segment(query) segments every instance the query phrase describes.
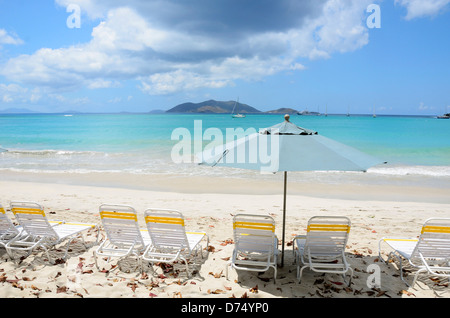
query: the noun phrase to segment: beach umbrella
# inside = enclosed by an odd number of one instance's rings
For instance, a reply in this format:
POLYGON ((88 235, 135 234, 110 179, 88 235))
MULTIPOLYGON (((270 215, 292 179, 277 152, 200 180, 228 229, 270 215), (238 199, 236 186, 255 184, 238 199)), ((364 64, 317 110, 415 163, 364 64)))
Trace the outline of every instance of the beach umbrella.
POLYGON ((373 166, 384 162, 353 148, 331 139, 320 135, 315 131, 299 127, 290 121, 289 115, 285 115, 285 121, 268 128, 261 129, 257 132, 215 147, 206 148, 198 155, 200 165, 220 166, 244 169, 258 170, 262 172, 284 172, 284 180, 282 246, 282 252, 281 267, 284 263, 284 256, 286 209, 287 177, 287 172, 292 171, 364 171, 373 166))

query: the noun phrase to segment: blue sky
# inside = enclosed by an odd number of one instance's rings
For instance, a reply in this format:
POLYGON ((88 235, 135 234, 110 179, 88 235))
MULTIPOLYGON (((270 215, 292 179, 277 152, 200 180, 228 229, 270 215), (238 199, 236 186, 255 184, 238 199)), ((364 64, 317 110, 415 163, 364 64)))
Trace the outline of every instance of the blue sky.
POLYGON ((68 110, 95 112, 145 112, 157 109, 166 110, 186 101, 199 102, 210 99, 240 101, 263 111, 286 107, 333 113, 372 113, 373 109, 380 114, 435 115, 450 111, 450 0, 312 0, 308 1, 290 0, 189 0, 60 0, 50 1, 0 0, 0 109, 23 108, 43 112, 58 112, 68 110), (379 7, 381 28, 370 28, 366 19, 377 18, 374 11, 366 11, 373 4, 379 7))

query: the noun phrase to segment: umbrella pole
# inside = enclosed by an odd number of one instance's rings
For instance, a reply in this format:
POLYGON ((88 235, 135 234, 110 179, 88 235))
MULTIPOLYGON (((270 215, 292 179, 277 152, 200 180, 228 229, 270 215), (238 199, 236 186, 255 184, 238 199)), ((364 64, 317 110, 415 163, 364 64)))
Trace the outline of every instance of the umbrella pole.
POLYGON ((287 185, 287 171, 284 171, 284 189, 283 208, 283 218, 282 237, 282 252, 281 267, 285 266, 284 265, 284 253, 285 235, 285 227, 286 209, 286 203, 287 185))

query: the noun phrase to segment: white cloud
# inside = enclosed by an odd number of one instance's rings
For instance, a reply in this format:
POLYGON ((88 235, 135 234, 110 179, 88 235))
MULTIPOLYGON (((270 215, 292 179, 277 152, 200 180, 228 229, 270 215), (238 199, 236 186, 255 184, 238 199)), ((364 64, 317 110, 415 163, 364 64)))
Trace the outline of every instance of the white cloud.
POLYGON ((0 84, 0 101, 4 103, 10 103, 15 101, 22 97, 27 93, 28 89, 22 87, 16 84, 0 84))
POLYGON ((369 4, 373 2, 372 0, 365 0, 349 1, 345 2, 337 0, 332 0, 327 2, 324 8, 324 14, 316 22, 317 29, 316 34, 318 38, 317 45, 318 49, 329 53, 338 52, 342 53, 356 50, 362 47, 368 43, 368 30, 365 24, 365 10, 369 4))
POLYGON ((15 35, 8 34, 8 33, 6 30, 2 29, 0 29, 0 44, 10 44, 14 45, 23 44, 23 41, 15 35))
POLYGON ((447 7, 450 2, 450 0, 395 0, 395 4, 399 4, 407 9, 407 14, 405 17, 406 20, 411 20, 417 18, 428 16, 435 16, 447 7))
POLYGON ((418 109, 420 111, 428 111, 435 110, 435 107, 433 106, 429 106, 424 103, 425 102, 420 102, 418 109))
MULTIPOLYGON (((59 108, 63 103, 64 107, 66 107, 84 105, 88 104, 92 101, 87 97, 71 98, 67 98, 66 96, 59 94, 51 93, 47 93, 49 94, 46 94, 47 99, 45 99, 45 103, 48 104, 56 104, 59 108)), ((60 109, 60 111, 66 110, 64 109, 60 109)))
POLYGON ((290 43, 293 49, 294 56, 306 57, 313 60, 318 59, 330 58, 332 54, 337 52, 342 53, 353 51, 362 47, 368 43, 368 30, 365 25, 365 11, 368 5, 374 1, 368 0, 346 1, 334 0, 329 0, 323 7, 322 14, 318 17, 306 22, 304 27, 291 30, 288 35, 290 43))
POLYGON ((20 103, 36 102, 40 100, 42 96, 39 89, 37 88, 31 90, 27 88, 21 86, 17 84, 0 84, 0 102, 7 103, 19 102, 20 103))
POLYGON ((119 103, 123 100, 122 99, 121 97, 116 97, 107 101, 109 102, 107 103, 119 103))
POLYGON ((18 56, 10 59, 0 68, 0 74, 15 82, 37 86, 54 92, 85 87, 92 89, 118 86, 121 80, 136 79, 141 81, 140 89, 150 94, 168 94, 183 90, 192 90, 203 87, 218 88, 233 84, 236 79, 257 80, 284 71, 300 71, 305 68, 303 60, 308 59, 329 58, 334 54, 357 50, 368 43, 368 31, 365 25, 366 6, 374 0, 336 0, 306 1, 282 0, 274 2, 264 2, 267 8, 261 6, 260 11, 256 12, 253 7, 240 1, 231 1, 234 6, 241 6, 244 12, 254 13, 245 20, 236 22, 236 8, 222 7, 220 2, 196 0, 196 8, 179 1, 57 0, 58 5, 66 6, 70 3, 78 4, 83 12, 93 19, 102 18, 98 25, 92 29, 90 42, 63 48, 42 48, 31 54, 18 56), (274 19, 261 19, 271 16, 276 13, 281 15, 274 19))
POLYGON ((306 68, 305 66, 299 63, 295 63, 290 66, 290 70, 305 70, 306 68))
POLYGON ((95 79, 91 81, 88 82, 86 86, 90 89, 108 88, 113 87, 119 87, 120 85, 121 84, 117 81, 114 81, 106 80, 99 78, 100 79, 95 79))
POLYGON ((207 87, 212 88, 218 88, 226 86, 230 84, 229 80, 216 78, 205 76, 201 76, 198 74, 192 72, 181 70, 175 70, 177 71, 153 74, 145 78, 141 78, 141 90, 151 95, 169 94, 184 90, 190 90, 207 87))

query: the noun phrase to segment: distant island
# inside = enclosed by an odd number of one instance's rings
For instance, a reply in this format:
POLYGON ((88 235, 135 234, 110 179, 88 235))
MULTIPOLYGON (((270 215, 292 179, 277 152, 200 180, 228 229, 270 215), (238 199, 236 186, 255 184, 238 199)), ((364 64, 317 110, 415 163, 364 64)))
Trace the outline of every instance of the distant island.
POLYGON ((265 112, 265 113, 272 114, 296 114, 300 113, 296 110, 291 108, 278 108, 280 109, 265 112))
POLYGON ((166 111, 168 113, 195 113, 224 114, 231 113, 235 105, 236 104, 236 109, 238 109, 239 113, 252 114, 265 114, 263 113, 272 114, 295 114, 299 113, 297 110, 289 108, 281 108, 274 110, 263 112, 257 109, 246 104, 241 103, 237 103, 234 101, 223 101, 209 100, 204 102, 196 103, 188 102, 176 106, 166 111))
MULTIPOLYGON (((231 113, 236 102, 234 101, 223 101, 209 100, 204 102, 196 103, 188 102, 176 106, 166 111, 166 112, 171 113, 213 113, 218 114, 231 113)), ((248 105, 240 103, 237 103, 236 107, 240 113, 260 113, 262 112, 248 105)))

